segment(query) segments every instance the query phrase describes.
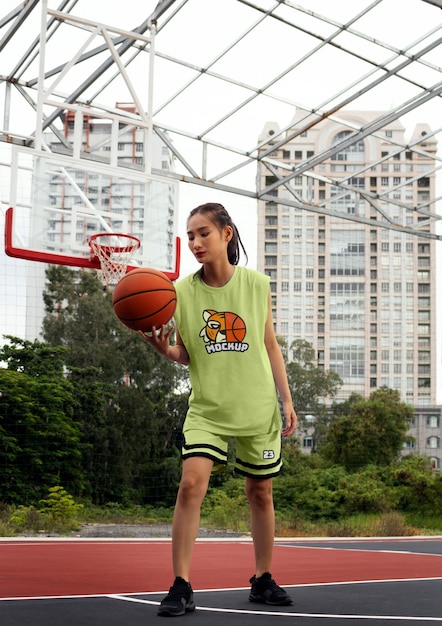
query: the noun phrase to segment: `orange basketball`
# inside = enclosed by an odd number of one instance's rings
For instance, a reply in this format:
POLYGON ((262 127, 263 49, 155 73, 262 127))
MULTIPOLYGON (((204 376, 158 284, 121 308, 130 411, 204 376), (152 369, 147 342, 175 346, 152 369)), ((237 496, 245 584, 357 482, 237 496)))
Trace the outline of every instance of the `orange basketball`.
POLYGON ((112 301, 115 313, 122 323, 134 330, 151 331, 152 326, 158 328, 170 321, 175 311, 177 298, 174 286, 170 279, 161 271, 150 268, 137 268, 127 273, 116 285, 113 292, 112 301))
POLYGON ((226 341, 231 342, 242 342, 245 337, 246 333, 246 327, 244 322, 241 317, 231 312, 225 312, 224 316, 225 320, 225 327, 226 341))

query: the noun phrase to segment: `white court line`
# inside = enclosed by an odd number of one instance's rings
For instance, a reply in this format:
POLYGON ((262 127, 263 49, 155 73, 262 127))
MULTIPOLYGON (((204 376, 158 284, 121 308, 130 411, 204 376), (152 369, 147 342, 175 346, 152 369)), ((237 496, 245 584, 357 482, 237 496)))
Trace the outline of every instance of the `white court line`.
MULTIPOLYGON (((442 554, 401 550, 393 550, 353 548, 322 546, 294 545, 288 542, 286 543, 275 543, 275 548, 291 548, 309 550, 319 550, 372 553, 380 554, 384 553, 423 556, 442 557, 442 554)), ((95 538, 83 539, 79 540, 71 539, 66 540, 57 538, 50 538, 49 544, 53 546, 62 547, 66 546, 66 544, 83 542, 89 545, 102 545, 105 543, 113 543, 120 544, 127 543, 131 545, 146 545, 147 542, 159 544, 170 544, 169 538, 156 538, 134 539, 128 538, 115 540, 107 538, 100 539, 95 538)), ((44 544, 44 539, 33 540, 29 541, 21 541, 13 540, 4 542, 3 537, 0 541, 2 549, 9 547, 21 547, 25 548, 36 547, 40 547, 44 544)), ((208 542, 209 543, 235 543, 241 545, 247 545, 252 542, 244 539, 234 541, 228 540, 208 539, 200 539, 200 543, 208 542)))
MULTIPOLYGON (((282 617, 297 618, 301 617, 310 618, 341 619, 390 621, 419 621, 442 622, 442 617, 403 616, 385 615, 368 615, 346 614, 306 613, 270 611, 245 610, 221 608, 197 606, 197 611, 215 612, 220 613, 256 615, 275 617, 282 617)), ((114 595, 107 596, 112 599, 143 604, 157 605, 161 604, 157 601, 152 601, 129 597, 114 595)))
MULTIPOLYGON (((22 596, 0 597, 0 602, 5 601, 19 601, 73 599, 104 598, 109 598, 114 597, 120 599, 143 595, 157 595, 166 594, 168 591, 144 591, 134 592, 124 592, 112 594, 107 593, 99 594, 83 594, 61 595, 33 596, 22 596)), ((310 587, 321 587, 347 585, 359 585, 385 583, 424 582, 438 581, 442 580, 442 576, 440 577, 410 578, 390 579, 379 579, 359 580, 305 583, 292 584, 288 583, 283 585, 283 587, 292 589, 310 587)), ((222 588, 200 589, 195 590, 196 593, 221 592, 244 591, 249 591, 249 587, 222 588)), ((151 601, 152 605, 159 602, 151 601)))
POLYGON ((4 541, 4 538, 0 538, 0 547, 3 549, 7 547, 44 547, 49 545, 52 547, 64 547, 69 544, 74 544, 83 543, 89 546, 94 544, 101 545, 108 543, 122 544, 127 543, 133 545, 146 545, 146 543, 168 544, 171 542, 167 538, 155 539, 151 538, 141 539, 134 539, 128 538, 116 540, 108 538, 78 539, 70 539, 66 540, 58 538, 38 539, 34 540, 18 541, 16 539, 9 541, 4 541))
POLYGON ((283 544, 283 545, 279 544, 275 547, 297 548, 305 550, 320 550, 352 552, 383 554, 398 554, 422 556, 442 557, 442 554, 437 553, 419 552, 404 550, 380 549, 354 548, 323 546, 311 546, 283 544))

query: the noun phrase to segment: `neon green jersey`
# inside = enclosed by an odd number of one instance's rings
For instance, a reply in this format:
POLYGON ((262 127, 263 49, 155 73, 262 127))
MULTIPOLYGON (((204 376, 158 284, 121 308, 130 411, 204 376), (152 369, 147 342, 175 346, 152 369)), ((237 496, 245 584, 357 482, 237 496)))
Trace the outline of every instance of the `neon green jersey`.
POLYGON ((189 370, 190 374, 191 392, 186 420, 186 429, 190 427, 224 435, 243 436, 266 433, 281 428, 281 416, 271 367, 264 341, 265 327, 268 311, 269 278, 257 271, 236 266, 233 276, 225 286, 217 289, 209 286, 192 274, 175 284, 177 293, 176 325, 190 358, 189 370))

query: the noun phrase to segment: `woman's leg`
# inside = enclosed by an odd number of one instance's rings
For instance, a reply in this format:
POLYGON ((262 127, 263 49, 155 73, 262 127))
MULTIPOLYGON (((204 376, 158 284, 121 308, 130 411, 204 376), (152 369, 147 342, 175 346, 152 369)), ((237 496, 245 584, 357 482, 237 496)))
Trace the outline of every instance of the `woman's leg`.
POLYGON ((256 577, 258 578, 265 572, 271 572, 271 567, 273 550, 275 527, 275 521, 272 488, 272 479, 258 479, 246 477, 246 492, 250 508, 251 520, 251 529, 254 545, 256 568, 256 577))
POLYGON ((190 569, 194 543, 198 534, 200 519, 200 509, 207 490, 213 464, 211 460, 204 457, 192 457, 183 461, 181 479, 176 502, 172 527, 172 553, 174 574, 189 582, 190 576, 190 569))

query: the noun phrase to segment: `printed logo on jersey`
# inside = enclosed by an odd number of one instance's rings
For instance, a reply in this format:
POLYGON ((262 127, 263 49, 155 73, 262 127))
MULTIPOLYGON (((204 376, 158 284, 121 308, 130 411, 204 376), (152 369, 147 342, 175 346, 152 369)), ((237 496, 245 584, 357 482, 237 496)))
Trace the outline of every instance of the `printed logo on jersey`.
POLYGON ((203 311, 202 316, 205 322, 205 325, 200 332, 200 337, 202 337, 206 345, 206 350, 208 354, 227 351, 238 352, 243 352, 247 350, 249 346, 244 340, 246 333, 246 325, 243 319, 235 313, 231 312, 221 312, 209 309, 203 311))

